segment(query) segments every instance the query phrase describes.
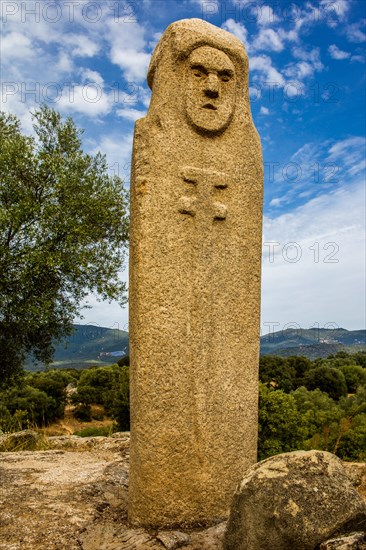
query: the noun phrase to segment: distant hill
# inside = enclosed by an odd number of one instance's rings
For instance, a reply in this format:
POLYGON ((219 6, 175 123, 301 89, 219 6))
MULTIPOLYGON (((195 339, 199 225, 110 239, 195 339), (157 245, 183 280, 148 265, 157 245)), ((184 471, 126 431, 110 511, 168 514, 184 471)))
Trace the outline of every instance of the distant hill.
MULTIPOLYGON (((289 329, 272 333, 261 337, 261 355, 278 355, 284 357, 295 355, 301 355, 313 360, 320 357, 324 357, 342 350, 350 353, 362 350, 366 352, 366 330, 349 331, 343 328, 338 329, 289 329)), ((50 367, 71 367, 81 369, 93 365, 101 365, 112 364, 120 357, 129 354, 129 337, 128 332, 120 330, 90 325, 75 325, 75 332, 61 344, 57 345, 53 363, 50 367)), ((33 364, 29 361, 26 366, 27 370, 38 370, 43 368, 41 364, 33 364)))
MULTIPOLYGON (((128 332, 117 329, 101 327, 92 325, 74 325, 75 330, 73 334, 55 347, 54 361, 51 366, 53 368, 57 367, 82 369, 92 365, 103 365, 115 363, 118 358, 128 354, 129 339, 128 332)), ((26 370, 41 370, 44 366, 38 363, 34 364, 29 360, 26 366, 26 370)))
POLYGON ((366 351, 366 330, 359 330, 349 331, 343 328, 335 329, 289 329, 277 332, 261 337, 261 355, 278 355, 284 357, 295 355, 305 356, 312 360, 319 358, 326 357, 339 351, 345 351, 350 353, 354 353, 358 351, 366 351))

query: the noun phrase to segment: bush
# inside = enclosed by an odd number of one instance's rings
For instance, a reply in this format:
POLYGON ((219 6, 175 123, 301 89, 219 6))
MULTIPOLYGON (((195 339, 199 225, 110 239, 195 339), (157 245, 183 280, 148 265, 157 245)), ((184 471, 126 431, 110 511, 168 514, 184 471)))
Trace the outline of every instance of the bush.
POLYGON ((99 404, 104 406, 106 413, 114 419, 117 423, 119 430, 126 431, 130 429, 129 377, 129 367, 125 366, 121 367, 117 365, 106 367, 95 367, 82 372, 79 382, 76 394, 72 397, 72 401, 77 404, 76 415, 81 411, 81 418, 84 422, 86 418, 91 418, 90 408, 92 404, 99 404), (84 417, 84 410, 86 414, 84 417))
POLYGON ((74 417, 78 420, 82 422, 89 422, 92 420, 91 407, 90 405, 82 403, 80 403, 74 408, 73 413, 74 417))
POLYGON ((57 419, 60 411, 59 406, 55 399, 39 389, 27 385, 22 387, 13 387, 2 392, 0 397, 2 405, 8 410, 12 417, 18 411, 22 411, 27 414, 23 416, 21 430, 30 424, 40 426, 44 426, 57 419))
POLYGON ((108 437, 112 435, 116 431, 116 426, 106 426, 102 427, 88 427, 74 433, 73 435, 76 435, 82 437, 92 437, 103 436, 108 437))
POLYGON ((129 355, 126 355, 122 357, 117 361, 117 363, 120 367, 125 366, 130 366, 130 359, 129 355))

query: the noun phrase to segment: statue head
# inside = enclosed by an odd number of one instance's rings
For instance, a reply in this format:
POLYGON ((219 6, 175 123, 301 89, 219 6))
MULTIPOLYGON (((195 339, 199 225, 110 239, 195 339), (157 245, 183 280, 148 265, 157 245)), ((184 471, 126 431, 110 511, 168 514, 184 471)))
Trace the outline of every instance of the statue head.
POLYGON ((185 123, 197 133, 210 137, 219 136, 234 122, 237 128, 251 119, 248 89, 248 59, 243 45, 238 38, 227 32, 199 19, 186 19, 171 24, 158 43, 151 59, 148 75, 148 83, 153 92, 148 117, 158 121, 159 125, 166 128, 170 126, 176 128, 185 123))
POLYGON ((184 88, 185 92, 184 103, 184 109, 187 120, 198 132, 211 134, 220 133, 225 130, 230 123, 234 112, 236 84, 235 68, 229 57, 222 51, 210 46, 202 46, 193 50, 186 61, 186 66, 184 88))

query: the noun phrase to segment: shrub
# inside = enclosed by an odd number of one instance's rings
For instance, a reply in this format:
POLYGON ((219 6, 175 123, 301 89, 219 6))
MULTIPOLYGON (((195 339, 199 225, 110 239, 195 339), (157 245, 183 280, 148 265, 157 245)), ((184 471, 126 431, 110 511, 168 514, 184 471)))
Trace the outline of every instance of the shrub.
POLYGON ((93 437, 102 436, 109 437, 113 433, 116 431, 116 426, 111 425, 113 426, 95 427, 88 427, 74 433, 74 435, 76 435, 82 437, 93 437))
POLYGON ((78 420, 82 422, 90 422, 92 419, 91 410, 91 406, 87 404, 81 403, 80 403, 74 408, 73 413, 74 417, 78 420))

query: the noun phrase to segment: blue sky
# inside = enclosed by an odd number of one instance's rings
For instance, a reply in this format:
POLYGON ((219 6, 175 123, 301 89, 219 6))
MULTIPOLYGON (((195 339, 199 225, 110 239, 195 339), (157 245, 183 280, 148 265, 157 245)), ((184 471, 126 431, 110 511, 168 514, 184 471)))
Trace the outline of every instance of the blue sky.
MULTIPOLYGON (((151 54, 164 29, 173 21, 184 18, 198 17, 235 34, 245 43, 250 61, 250 90, 253 118, 262 140, 265 169, 261 333, 291 327, 340 326, 350 329, 364 328, 366 303, 364 286, 365 268, 365 39, 366 3, 362 0, 329 0, 254 2, 246 0, 182 0, 95 1, 81 0, 33 1, 1 0, 1 108, 19 115, 25 131, 31 132, 30 110, 45 101, 65 115, 71 115, 79 126, 85 129, 84 148, 90 152, 101 151, 106 154, 111 172, 117 172, 128 184, 134 121, 146 114, 151 95, 146 83, 146 72, 151 54)), ((115 304, 98 303, 90 296, 91 309, 85 312, 84 322, 127 329, 129 315, 115 304)))

